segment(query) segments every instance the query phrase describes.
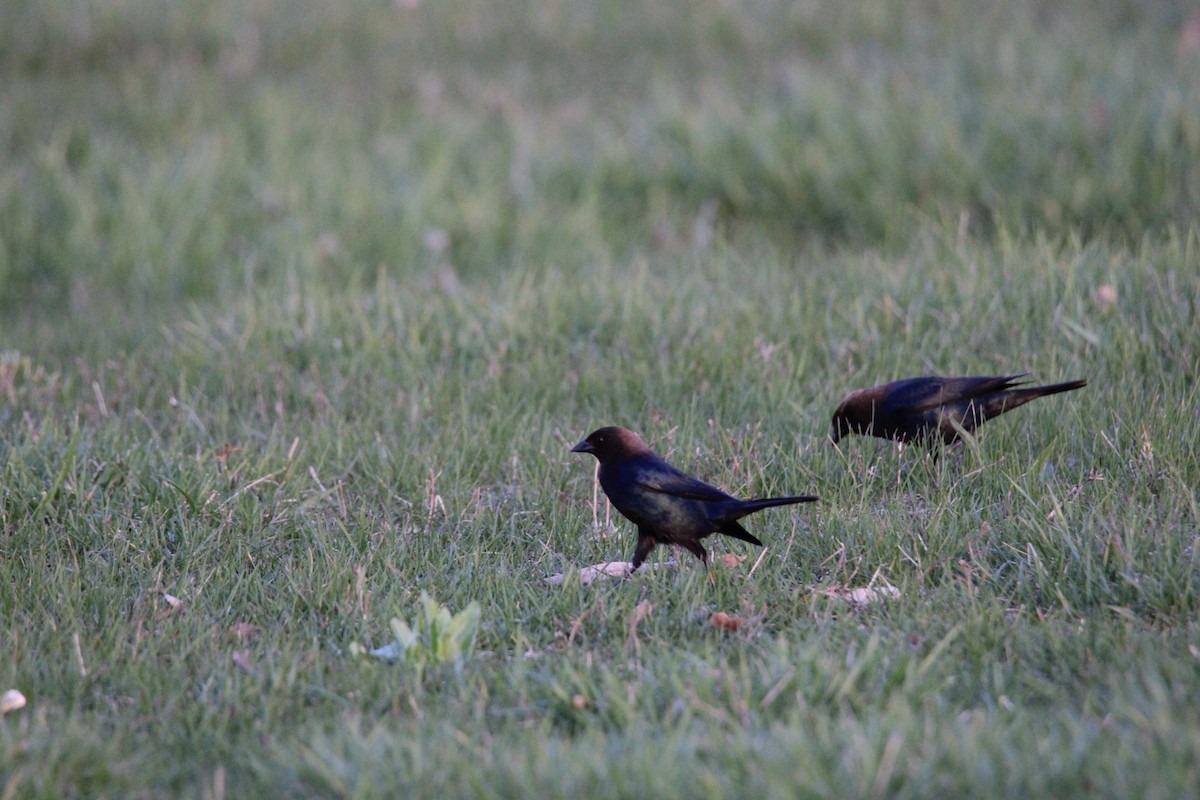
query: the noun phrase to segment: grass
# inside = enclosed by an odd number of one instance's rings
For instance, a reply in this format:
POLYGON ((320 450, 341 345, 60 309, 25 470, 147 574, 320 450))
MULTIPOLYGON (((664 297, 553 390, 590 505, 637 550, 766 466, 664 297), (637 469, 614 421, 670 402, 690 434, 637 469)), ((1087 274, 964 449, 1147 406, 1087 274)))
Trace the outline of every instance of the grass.
POLYGON ((434 796, 1182 797, 1200 785, 1198 600, 1200 197, 1196 19, 1186 3, 1094 3, 1085 11, 1014 0, 975 15, 952 3, 742 4, 440 4, 194 3, 181 10, 133 0, 116 3, 8 3, 0 13, 0 314, 0 635, 0 690, 19 688, 29 704, 0 718, 2 797, 434 796), (820 504, 757 514, 748 526, 768 548, 713 542, 746 561, 705 572, 683 553, 678 567, 584 587, 572 570, 632 553, 630 524, 593 528, 593 464, 567 448, 600 424, 630 425, 679 465, 739 494, 819 493, 820 504), (847 389, 910 374, 1029 371, 1044 382, 1086 376, 1088 388, 1014 411, 936 462, 871 439, 825 440, 832 408, 847 389), (481 604, 478 646, 462 667, 415 670, 350 655, 351 644, 386 644, 391 617, 416 618, 423 590, 454 611, 481 604), (855 607, 831 594, 887 581, 897 599, 855 607), (711 625, 716 610, 742 620, 736 632, 711 625))

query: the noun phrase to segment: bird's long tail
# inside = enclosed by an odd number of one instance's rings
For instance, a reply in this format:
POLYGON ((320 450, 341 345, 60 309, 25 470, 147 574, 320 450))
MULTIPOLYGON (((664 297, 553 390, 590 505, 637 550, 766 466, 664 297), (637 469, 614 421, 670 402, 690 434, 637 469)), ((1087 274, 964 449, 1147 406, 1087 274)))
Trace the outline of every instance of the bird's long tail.
POLYGON ((1087 385, 1087 381, 1083 379, 1048 385, 1023 388, 1014 388, 1004 393, 1007 397, 1005 404, 1006 409, 1011 409, 1037 398, 1082 388, 1087 385))
POLYGON ((765 498, 740 501, 739 506, 749 513, 765 508, 817 501, 819 496, 804 495, 806 496, 796 496, 773 498, 765 498))
POLYGON ((817 501, 819 497, 806 495, 774 498, 766 498, 738 501, 736 505, 732 510, 734 519, 728 519, 718 530, 724 534, 762 547, 762 542, 747 531, 736 519, 765 508, 817 501))
POLYGON ((1078 389, 1087 386, 1087 379, 1081 379, 1066 382, 1038 387, 1041 394, 1048 395, 1078 389))

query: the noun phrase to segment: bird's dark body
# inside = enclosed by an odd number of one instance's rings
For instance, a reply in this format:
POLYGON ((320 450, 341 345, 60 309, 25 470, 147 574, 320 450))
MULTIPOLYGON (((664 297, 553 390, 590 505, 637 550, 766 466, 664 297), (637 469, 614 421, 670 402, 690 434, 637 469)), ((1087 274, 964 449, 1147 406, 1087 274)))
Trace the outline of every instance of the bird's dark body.
POLYGON ((577 452, 590 452, 600 460, 599 481, 608 499, 616 509, 638 527, 638 540, 632 563, 635 570, 657 543, 683 546, 707 564, 707 554, 700 541, 711 534, 720 533, 760 546, 762 542, 746 530, 737 520, 751 513, 768 507, 815 501, 817 497, 805 496, 740 500, 717 488, 681 472, 652 451, 635 433, 612 426, 595 431, 573 449, 577 452))
POLYGON ((852 392, 846 396, 834 414, 831 437, 835 443, 842 436, 855 433, 906 442, 934 443, 939 439, 947 445, 960 438, 959 426, 970 434, 988 420, 1040 397, 1081 388, 1087 384, 1085 380, 1033 387, 1024 386, 1021 380, 1026 374, 1005 376, 977 376, 949 378, 933 376, 906 379, 852 392))

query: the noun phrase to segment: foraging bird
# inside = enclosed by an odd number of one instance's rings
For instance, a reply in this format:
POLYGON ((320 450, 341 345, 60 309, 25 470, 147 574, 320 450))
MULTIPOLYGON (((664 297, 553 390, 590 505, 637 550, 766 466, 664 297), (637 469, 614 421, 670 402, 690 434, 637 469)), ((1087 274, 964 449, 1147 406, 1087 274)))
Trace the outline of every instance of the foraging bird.
POLYGON ((955 422, 969 433, 988 420, 1040 397, 1081 388, 1086 385, 1086 379, 1029 388, 1020 379, 1029 373, 1015 375, 948 378, 933 376, 905 379, 849 393, 834 412, 830 437, 835 444, 842 436, 854 433, 907 442, 918 441, 930 444, 939 436, 946 445, 960 438, 955 422))
POLYGON ((620 427, 612 426, 596 430, 572 448, 572 452, 591 453, 599 460, 599 481, 607 497, 620 513, 638 526, 638 536, 631 571, 637 569, 657 544, 676 544, 689 550, 707 566, 707 553, 699 541, 714 533, 721 533, 759 546, 763 543, 747 531, 737 520, 756 511, 769 507, 816 501, 817 496, 802 496, 740 500, 675 468, 653 451, 636 433, 620 427))

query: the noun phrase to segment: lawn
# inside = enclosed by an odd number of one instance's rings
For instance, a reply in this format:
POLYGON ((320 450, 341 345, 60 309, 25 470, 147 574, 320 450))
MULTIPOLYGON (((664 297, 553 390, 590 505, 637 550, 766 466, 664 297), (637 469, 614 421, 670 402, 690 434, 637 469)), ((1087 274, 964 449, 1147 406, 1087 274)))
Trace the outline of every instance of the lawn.
POLYGON ((749 2, 369 2, 13 0, 0 6, 0 526, 0 693, 15 688, 27 703, 0 716, 0 798, 469 797, 1197 797, 1200 774, 1200 19, 1190 2, 749 2), (708 571, 685 551, 655 550, 669 565, 586 584, 582 568, 631 557, 636 531, 596 494, 593 459, 569 447, 607 423, 631 427, 680 468, 739 495, 818 494, 819 503, 766 510, 744 521, 766 548, 714 536, 708 571), (847 390, 918 374, 1025 373, 1044 383, 1086 377, 1088 387, 1016 409, 937 457, 862 436, 829 443, 830 414, 847 390), (445 660, 424 629, 423 595, 454 614, 479 605, 477 633, 445 660), (395 641, 394 618, 426 636, 398 662, 362 653, 395 641))

